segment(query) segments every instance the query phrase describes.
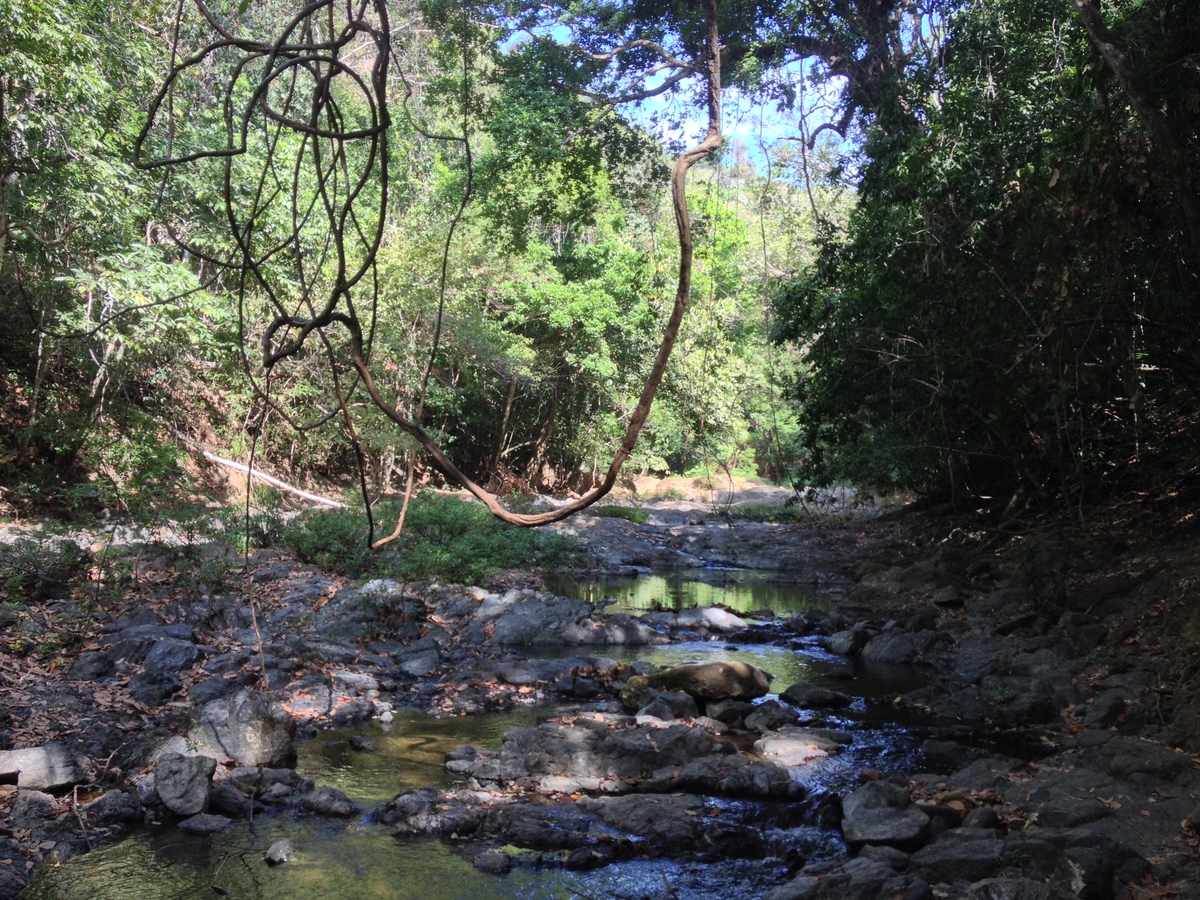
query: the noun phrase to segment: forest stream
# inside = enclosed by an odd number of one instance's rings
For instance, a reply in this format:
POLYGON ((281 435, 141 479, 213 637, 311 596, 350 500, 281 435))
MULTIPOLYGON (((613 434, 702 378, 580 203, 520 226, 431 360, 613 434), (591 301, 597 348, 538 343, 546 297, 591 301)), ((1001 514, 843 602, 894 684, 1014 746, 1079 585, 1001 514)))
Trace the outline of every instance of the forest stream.
POLYGON ((1106 603, 1096 582, 1086 611, 1049 609, 1020 569, 871 510, 785 524, 736 522, 701 503, 663 501, 641 522, 583 516, 567 525, 586 541, 592 565, 572 571, 504 574, 487 588, 372 580, 353 585, 274 550, 257 551, 242 574, 259 611, 252 617, 241 592, 180 601, 165 577, 182 551, 152 544, 139 556, 149 599, 116 615, 66 666, 38 669, 41 690, 5 669, 11 707, 27 729, 42 728, 52 740, 22 752, 42 756, 0 788, 8 819, 0 895, 36 898, 333 897, 613 897, 914 898, 1196 896, 1200 779, 1161 692, 1163 665, 1152 655, 1110 649, 1136 591, 1106 603), (738 567, 749 558, 776 562, 766 569, 738 567))

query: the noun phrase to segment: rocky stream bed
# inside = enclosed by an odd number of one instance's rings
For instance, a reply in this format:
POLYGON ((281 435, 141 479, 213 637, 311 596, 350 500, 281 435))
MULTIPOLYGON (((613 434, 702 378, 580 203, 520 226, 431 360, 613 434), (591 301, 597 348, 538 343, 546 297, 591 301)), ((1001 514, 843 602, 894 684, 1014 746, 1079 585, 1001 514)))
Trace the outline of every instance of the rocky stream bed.
MULTIPOLYGON (((496 882, 496 896, 580 896, 586 891, 561 881, 540 894, 530 873, 608 872, 607 893, 622 897, 921 898, 1200 897, 1200 782, 1187 713, 1170 689, 1172 635, 1132 630, 1131 603, 1144 614, 1153 577, 1078 583, 1092 594, 1052 604, 1035 568, 981 550, 969 540, 933 539, 901 518, 818 517, 803 526, 732 522, 696 502, 652 503, 647 524, 583 516, 564 526, 588 542, 598 571, 614 574, 725 566, 751 567, 823 592, 822 603, 786 614, 712 607, 631 612, 545 590, 537 575, 511 573, 488 589, 375 581, 357 587, 270 550, 256 553, 233 589, 208 595, 176 590, 196 561, 169 547, 148 544, 128 577, 140 587, 138 598, 102 624, 65 664, 43 665, 6 655, 1 661, 4 746, 0 759, 0 897, 55 897, 40 869, 113 841, 129 830, 218 836, 239 821, 282 817, 389 834, 394 845, 434 838, 496 882), (334 733, 357 754, 377 750, 376 732, 413 711, 447 717, 526 708, 537 711, 492 747, 463 745, 444 754, 445 781, 412 787, 369 807, 296 768, 297 748, 334 733), (704 663, 666 667, 638 661, 643 649, 702 646, 704 663), (805 655, 822 663, 805 679, 770 680, 770 660, 805 655), (871 669, 897 673, 894 691, 864 678, 871 669), (878 723, 902 723, 881 743, 878 723)), ((71 603, 48 572, 46 599, 0 613, 6 643, 50 630, 71 603)), ((264 827, 255 860, 292 867, 307 848, 264 827)), ((1120 572, 1162 573, 1161 549, 1108 549, 1127 561, 1120 572)), ((229 549, 212 543, 201 548, 209 562, 235 562, 229 549)))

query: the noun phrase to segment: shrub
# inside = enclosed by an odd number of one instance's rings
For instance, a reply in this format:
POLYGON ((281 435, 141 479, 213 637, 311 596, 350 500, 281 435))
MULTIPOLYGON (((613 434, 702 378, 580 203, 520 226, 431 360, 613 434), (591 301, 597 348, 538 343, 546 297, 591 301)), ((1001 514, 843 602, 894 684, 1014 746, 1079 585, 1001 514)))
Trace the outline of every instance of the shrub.
MULTIPOLYGON (((495 519, 481 506, 452 495, 425 493, 413 499, 407 514, 405 528, 399 538, 376 553, 368 547, 367 519, 361 508, 309 513, 298 517, 284 529, 283 542, 304 561, 353 577, 372 575, 412 580, 442 580, 464 583, 483 583, 501 569, 557 563, 574 544, 561 536, 530 529, 513 528, 495 519)), ((378 505, 373 511, 383 529, 395 522, 401 508, 398 501, 378 505)))

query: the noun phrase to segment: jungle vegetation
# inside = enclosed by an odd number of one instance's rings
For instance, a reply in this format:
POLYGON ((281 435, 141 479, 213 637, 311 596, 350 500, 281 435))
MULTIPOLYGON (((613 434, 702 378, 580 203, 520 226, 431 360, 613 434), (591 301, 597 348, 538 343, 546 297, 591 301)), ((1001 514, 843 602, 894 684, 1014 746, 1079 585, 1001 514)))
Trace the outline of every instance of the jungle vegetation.
POLYGON ((1116 489, 1129 463, 1191 447, 1200 392, 1200 208, 1195 173, 1200 144, 1200 12, 1190 0, 673 0, 586 0, 557 4, 427 0, 152 2, 0 0, 0 500, 11 509, 121 507, 195 493, 183 465, 203 450, 258 466, 292 483, 381 497, 416 479, 473 484, 484 499, 515 490, 577 492, 590 503, 622 472, 758 474, 802 486, 841 482, 879 490, 902 488, 1002 512, 1041 502, 1077 507, 1116 489))

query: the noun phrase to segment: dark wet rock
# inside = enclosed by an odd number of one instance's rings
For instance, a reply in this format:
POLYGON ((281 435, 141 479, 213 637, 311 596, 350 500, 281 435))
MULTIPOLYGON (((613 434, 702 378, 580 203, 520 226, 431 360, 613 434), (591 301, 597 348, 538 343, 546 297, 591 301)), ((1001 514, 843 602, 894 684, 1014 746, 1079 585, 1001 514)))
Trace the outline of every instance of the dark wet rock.
POLYGON ((595 814, 608 825, 653 841, 655 850, 668 855, 676 855, 684 851, 702 850, 722 857, 762 857, 765 846, 761 833, 750 827, 721 821, 711 816, 703 798, 689 795, 629 795, 618 797, 585 797, 576 802, 579 807, 595 814))
MULTIPOLYGON (((335 703, 332 711, 329 715, 331 725, 342 727, 366 721, 374 717, 375 713, 375 705, 373 701, 365 698, 358 698, 335 703)), ((342 700, 346 695, 339 695, 338 699, 342 700)))
POLYGON ((760 733, 777 730, 786 726, 795 724, 799 719, 799 714, 792 708, 773 700, 767 700, 756 707, 754 711, 744 719, 744 725, 746 729, 760 733))
POLYGON ((200 813, 183 820, 176 825, 178 829, 191 834, 204 835, 213 834, 225 830, 231 824, 231 820, 223 815, 200 813))
POLYGON ((199 752, 219 760, 232 759, 240 766, 285 766, 293 764, 295 757, 293 742, 296 721, 278 702, 253 691, 243 689, 230 696, 210 701, 201 708, 198 723, 189 734, 189 741, 198 746, 199 752))
POLYGON ((362 735, 352 735, 349 740, 349 746, 354 750, 361 753, 372 753, 378 751, 379 747, 378 741, 362 735))
POLYGON ((512 868, 512 858, 507 854, 499 850, 489 849, 475 856, 471 861, 475 868, 488 874, 499 875, 507 874, 512 868))
POLYGON ((943 608, 959 608, 964 605, 964 601, 959 591, 953 586, 948 586, 932 592, 931 600, 934 605, 943 608))
POLYGON ((269 802, 287 799, 296 793, 311 791, 314 786, 313 780, 290 769, 265 767, 238 767, 228 773, 229 782, 236 786, 242 792, 269 802))
POLYGON ((738 754, 699 758, 680 767, 664 767, 639 783, 638 790, 649 793, 684 792, 736 797, 747 797, 767 799, 797 799, 806 795, 803 786, 796 781, 785 767, 774 763, 754 759, 738 754))
POLYGON ((1115 724, 1120 716, 1124 713, 1129 699, 1128 694, 1123 688, 1112 688, 1096 696, 1084 718, 1084 724, 1089 727, 1102 728, 1107 728, 1115 724))
POLYGON ((288 862, 296 855, 297 849, 291 840, 283 839, 272 843, 266 852, 265 856, 265 860, 269 866, 277 866, 288 862))
POLYGON ((826 649, 833 653, 844 656, 850 656, 857 655, 868 643, 872 637, 872 632, 864 626, 856 625, 855 627, 829 635, 823 642, 826 649))
POLYGON ((36 790, 52 790, 77 784, 83 780, 84 774, 77 764, 73 755, 61 743, 51 742, 38 747, 14 750, 0 751, 0 778, 9 783, 15 783, 18 787, 36 790))
POLYGON ((895 871, 902 871, 907 870, 909 862, 909 854, 889 845, 875 845, 869 844, 862 847, 856 858, 869 859, 884 863, 895 871))
POLYGON ((403 792, 384 805, 379 812, 377 818, 380 823, 394 827, 394 834, 425 835, 456 834, 463 838, 472 835, 480 828, 488 813, 481 804, 462 800, 453 795, 443 795, 431 788, 423 788, 418 790, 403 792))
POLYGON ((94 651, 81 654, 75 659, 69 671, 69 677, 75 680, 93 682, 113 674, 115 667, 114 658, 106 651, 94 651))
MULTIPOLYGON (((627 717, 598 715, 580 716, 566 721, 550 721, 535 727, 514 728, 507 731, 498 759, 482 761, 505 782, 525 780, 543 783, 545 789, 564 791, 583 789, 597 790, 602 779, 642 779, 665 767, 681 767, 694 760, 721 752, 713 738, 700 728, 679 724, 662 727, 639 726, 627 717)), ((481 769, 472 775, 482 778, 481 769)))
POLYGON ((896 896, 898 891, 903 892, 899 896, 906 896, 907 879, 899 875, 886 863, 868 858, 857 858, 831 868, 825 867, 808 867, 790 883, 773 889, 766 894, 766 900, 875 900, 879 898, 896 896), (812 874, 807 874, 810 869, 816 869, 812 874))
POLYGON ((801 766, 815 759, 819 759, 838 754, 842 749, 841 742, 832 738, 829 734, 792 726, 787 726, 778 731, 766 734, 754 743, 755 751, 770 761, 782 766, 801 766))
POLYGON ((649 675, 630 677, 621 692, 621 698, 627 709, 636 710, 645 704, 641 702, 647 691, 684 691, 702 703, 719 700, 749 700, 766 695, 770 688, 770 676, 761 669, 746 663, 735 661, 724 661, 682 665, 649 675))
POLYGON ((132 663, 142 662, 155 645, 164 640, 177 640, 189 643, 194 641, 194 633, 190 627, 180 623, 172 625, 163 624, 154 616, 158 624, 138 624, 123 628, 119 632, 117 641, 110 650, 110 654, 114 660, 124 659, 132 663))
POLYGON ((342 792, 329 786, 322 786, 302 796, 301 801, 304 808, 310 812, 323 816, 345 818, 358 813, 358 807, 342 792))
POLYGON ((872 637, 861 649, 860 654, 862 658, 882 663, 899 664, 905 664, 910 663, 916 658, 917 652, 912 640, 908 635, 898 632, 888 632, 872 637))
POLYGON ((964 900, 1069 900, 1069 895, 1063 893, 1046 883, 1024 878, 987 878, 970 885, 963 896, 964 900))
POLYGON ((1087 763, 1116 778, 1127 779, 1136 774, 1145 774, 1168 780, 1175 780, 1192 769, 1191 757, 1183 753, 1175 751, 1161 744, 1125 736, 1116 736, 1102 746, 1088 752, 1087 763))
POLYGON ((841 692, 818 686, 797 683, 792 685, 780 694, 780 698, 791 705, 803 709, 837 709, 849 707, 853 701, 852 697, 841 692))
POLYGON ((173 813, 180 816, 189 816, 202 812, 207 806, 209 790, 216 767, 216 760, 206 756, 185 756, 175 753, 165 753, 159 759, 154 768, 154 786, 159 800, 173 813))
POLYGON ((972 791, 979 791, 1004 788, 1009 785, 1008 775, 1021 764, 1017 760, 990 757, 977 760, 946 779, 948 787, 972 791))
POLYGON ((742 727, 745 717, 752 714, 756 709, 755 705, 747 701, 735 700, 726 700, 705 703, 705 714, 731 727, 742 727))
POLYGON ((961 768, 967 765, 973 760, 974 756, 971 750, 955 741, 940 740, 931 738, 923 742, 921 746, 921 752, 928 765, 938 770, 953 770, 961 768))
POLYGON ((232 818, 248 818, 253 814, 255 802, 228 783, 219 783, 212 786, 209 792, 208 804, 211 811, 232 818))
MULTIPOLYGON (((489 806, 475 836, 495 836, 521 848, 537 850, 572 850, 590 842, 590 822, 571 804, 553 807, 527 803, 510 803, 489 806)), ((451 820, 442 824, 442 833, 452 826, 459 835, 465 834, 460 828, 471 823, 469 815, 459 820, 451 820)))
POLYGON ((173 638, 166 638, 157 642, 146 655, 143 661, 144 672, 149 675, 171 675, 190 667, 202 656, 202 651, 196 644, 186 641, 173 638))
POLYGON ((569 853, 564 863, 564 867, 570 871, 587 871, 602 867, 612 862, 614 857, 612 849, 605 845, 579 847, 569 853))
POLYGON ((654 691, 649 693, 650 698, 647 704, 638 714, 653 715, 663 720, 682 719, 693 719, 699 716, 700 712, 695 699, 689 694, 683 691, 654 691), (657 705, 660 711, 665 711, 665 716, 649 710, 657 705))
POLYGON ((1042 804, 1037 811, 1037 821, 1040 826, 1055 828, 1071 828, 1097 821, 1111 814, 1110 808, 1099 800, 1088 798, 1073 798, 1067 797, 1042 804))
POLYGON ((188 697, 197 707, 202 706, 213 700, 225 697, 243 688, 248 688, 258 680, 258 674, 254 672, 238 672, 234 671, 228 676, 215 676, 193 683, 188 692, 188 697))
POLYGON ((144 813, 136 795, 128 791, 113 789, 106 792, 100 797, 85 806, 84 810, 95 824, 102 826, 123 825, 140 821, 144 813))
POLYGON ((980 840, 941 840, 918 850, 909 858, 912 871, 931 883, 965 881, 974 882, 996 875, 1004 865, 1005 841, 995 838, 980 840))
POLYGON ((169 672, 147 672, 135 674, 130 680, 129 686, 132 694, 139 702, 149 707, 157 707, 170 700, 175 693, 182 689, 183 685, 181 680, 176 674, 169 672))
POLYGON ((993 808, 985 806, 980 806, 968 811, 963 818, 962 827, 967 828, 978 828, 992 830, 999 829, 1002 824, 1001 819, 993 808))
POLYGON ((843 814, 842 827, 846 839, 851 845, 867 843, 886 844, 904 849, 920 846, 929 830, 929 817, 916 806, 905 788, 882 781, 865 783, 842 801, 843 814))

